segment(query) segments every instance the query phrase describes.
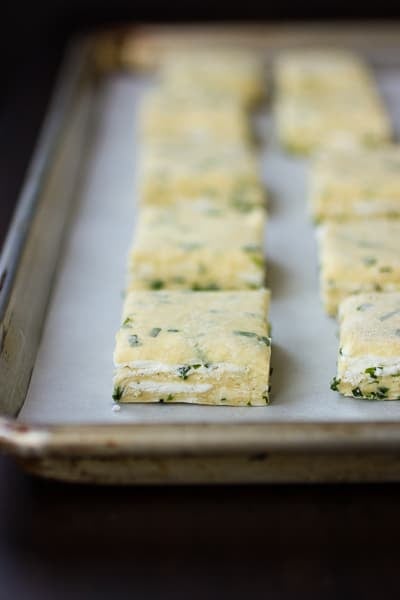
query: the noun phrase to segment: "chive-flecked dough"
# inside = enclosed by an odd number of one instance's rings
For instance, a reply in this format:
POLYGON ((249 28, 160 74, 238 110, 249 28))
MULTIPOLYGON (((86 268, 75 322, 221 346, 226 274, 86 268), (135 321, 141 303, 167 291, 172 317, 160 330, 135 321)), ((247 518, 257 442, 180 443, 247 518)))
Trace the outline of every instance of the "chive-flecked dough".
POLYGON ((345 88, 352 88, 372 85, 370 73, 364 62, 355 54, 349 51, 329 48, 305 49, 288 50, 280 53, 276 58, 274 68, 275 72, 276 86, 279 93, 293 94, 300 93, 308 93, 314 95, 330 93, 334 93, 345 88))
POLYGON ((186 403, 211 405, 262 406, 269 403, 269 378, 271 347, 268 323, 269 292, 265 290, 236 292, 132 292, 127 295, 124 306, 122 325, 117 334, 114 357, 115 371, 113 399, 120 402, 160 403, 186 403))
POLYGON ((200 198, 199 201, 177 204, 167 207, 146 206, 141 209, 133 245, 129 256, 128 289, 151 289, 234 290, 259 288, 263 286, 265 277, 265 267, 263 246, 265 219, 266 215, 264 209, 258 208, 244 214, 200 198))
POLYGON ((247 114, 242 104, 236 97, 214 88, 188 87, 173 88, 169 86, 161 85, 157 85, 145 92, 143 96, 143 109, 148 113, 153 113, 157 115, 168 112, 174 114, 192 110, 201 111, 206 110, 221 111, 225 109, 231 110, 232 109, 240 111, 243 114, 247 114))
POLYGON ((347 296, 372 291, 400 291, 400 220, 375 219, 341 223, 327 223, 319 227, 317 231, 319 248, 321 296, 327 313, 335 316, 339 303, 347 296))
POLYGON ((214 48, 207 50, 196 50, 176 53, 172 52, 166 54, 161 63, 159 77, 163 89, 177 93, 192 90, 202 95, 207 92, 223 94, 234 99, 246 108, 250 108, 264 96, 266 86, 263 63, 255 53, 242 50, 230 50, 214 48))
POLYGON ((261 183, 258 157, 253 151, 241 145, 224 144, 190 145, 170 141, 164 144, 156 143, 144 144, 141 149, 138 179, 138 196, 142 204, 161 205, 173 204, 178 201, 202 197, 217 201, 222 204, 227 204, 240 211, 245 212, 256 206, 265 205, 265 191, 261 183))
POLYGON ((295 153, 310 153, 325 147, 352 147, 356 145, 377 146, 389 141, 392 133, 389 119, 369 70, 362 60, 350 52, 316 49, 307 51, 290 51, 278 57, 275 65, 276 95, 276 114, 278 135, 283 146, 295 153))
POLYGON ((139 129, 143 140, 147 142, 167 142, 173 139, 178 139, 188 144, 199 143, 207 143, 212 144, 220 142, 246 145, 251 143, 252 136, 248 116, 242 108, 236 105, 222 106, 199 105, 189 106, 185 109, 167 110, 163 107, 149 101, 144 96, 139 112, 139 129))
POLYGON ((378 149, 324 152, 314 158, 310 168, 309 202, 311 215, 316 222, 328 220, 343 220, 367 217, 400 217, 400 145, 389 145, 378 149))
POLYGON ((301 94, 278 97, 275 108, 278 136, 281 144, 290 152, 301 154, 310 154, 318 150, 326 148, 351 148, 358 145, 368 147, 377 147, 390 141, 392 133, 387 113, 374 89, 368 90, 353 90, 343 91, 323 98, 306 94, 301 94))
POLYGON ((340 346, 338 359, 337 374, 331 385, 331 389, 339 392, 346 396, 358 397, 373 400, 400 400, 400 292, 391 293, 375 293, 363 294, 345 299, 340 306, 339 312, 340 334, 340 346))

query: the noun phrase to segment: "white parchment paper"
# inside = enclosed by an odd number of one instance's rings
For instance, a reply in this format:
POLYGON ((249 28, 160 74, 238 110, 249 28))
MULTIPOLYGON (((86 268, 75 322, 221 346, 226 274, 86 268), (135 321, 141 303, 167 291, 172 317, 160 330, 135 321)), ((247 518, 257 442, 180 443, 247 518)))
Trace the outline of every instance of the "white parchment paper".
MULTIPOLYGON (((119 324, 125 273, 126 254, 131 240, 135 219, 134 176, 135 170, 135 107, 144 83, 130 75, 114 75, 104 82, 98 106, 98 126, 88 160, 86 180, 79 196, 71 230, 53 293, 42 340, 26 401, 19 418, 35 422, 60 423, 119 422, 323 421, 400 420, 400 402, 373 402, 344 398, 328 389, 335 372, 337 348, 337 323, 324 315, 319 299, 316 247, 313 230, 306 213, 306 161, 288 157, 279 150, 273 140, 272 121, 268 116, 260 119, 259 126, 265 140, 263 155, 263 176, 270 191, 270 215, 267 227, 267 255, 272 301, 271 315, 273 342, 272 404, 267 407, 209 407, 177 405, 122 405, 118 412, 113 411, 112 390, 112 356, 115 332, 119 324)), ((400 123, 400 68, 392 66, 379 72, 379 83, 397 127, 400 123)))

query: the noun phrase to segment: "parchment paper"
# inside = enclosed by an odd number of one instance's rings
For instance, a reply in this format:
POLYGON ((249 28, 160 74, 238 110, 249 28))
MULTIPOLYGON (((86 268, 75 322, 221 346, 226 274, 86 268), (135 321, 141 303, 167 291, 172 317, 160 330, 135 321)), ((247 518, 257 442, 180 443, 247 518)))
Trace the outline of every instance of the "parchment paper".
MULTIPOLYGON (((306 213, 306 161, 285 156, 274 142, 272 119, 267 115, 257 120, 265 142, 263 154, 263 176, 270 192, 266 247, 272 300, 271 316, 273 340, 272 363, 273 367, 271 405, 267 407, 209 407, 177 405, 122 405, 118 412, 113 410, 112 391, 112 356, 115 333, 119 323, 125 274, 126 254, 131 240, 135 219, 134 177, 135 167, 135 106, 145 83, 131 75, 113 75, 104 82, 97 107, 98 125, 88 162, 86 179, 79 196, 70 234, 60 266, 28 395, 20 414, 22 420, 51 423, 124 422, 319 421, 400 420, 400 402, 372 402, 345 398, 329 390, 330 379, 335 375, 338 344, 336 322, 324 315, 319 298, 316 246, 313 229, 306 213)), ((379 71, 379 83, 398 130, 400 123, 400 68, 392 65, 379 71)))

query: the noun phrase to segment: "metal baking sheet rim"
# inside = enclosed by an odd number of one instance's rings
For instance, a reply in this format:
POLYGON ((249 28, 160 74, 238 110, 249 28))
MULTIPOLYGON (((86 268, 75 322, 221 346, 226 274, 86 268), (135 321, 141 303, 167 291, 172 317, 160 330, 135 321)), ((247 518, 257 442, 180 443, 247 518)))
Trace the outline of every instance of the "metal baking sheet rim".
MULTIPOLYGON (((15 457, 25 469, 38 475, 62 480, 101 483, 159 483, 288 482, 371 481, 400 480, 400 423, 332 423, 206 424, 202 423, 190 424, 33 426, 8 417, 0 417, 0 449, 15 457)), ((33 214, 36 198, 62 126, 67 116, 68 103, 72 101, 85 67, 93 70, 100 38, 95 37, 76 43, 63 69, 32 163, 3 252, 0 275, 0 310, 2 340, 1 353, 7 326, 6 319, 9 300, 17 277, 29 228, 27 218, 33 214)), ((392 26, 389 31, 391 39, 400 33, 400 29, 392 26)), ((385 39, 385 25, 374 31, 385 39)), ((146 39, 145 30, 141 30, 141 44, 146 39)), ((121 44, 121 32, 115 31, 116 38, 121 44)), ((291 36, 295 30, 290 28, 286 35, 291 36)), ((274 30, 267 26, 266 31, 270 33, 274 30)))
POLYGON ((400 474, 399 427, 388 423, 343 425, 339 423, 323 424, 318 423, 215 425, 204 424, 188 425, 157 425, 34 427, 3 418, 0 424, 0 447, 16 458, 19 464, 32 474, 65 481, 110 484, 256 483, 398 481, 400 474))

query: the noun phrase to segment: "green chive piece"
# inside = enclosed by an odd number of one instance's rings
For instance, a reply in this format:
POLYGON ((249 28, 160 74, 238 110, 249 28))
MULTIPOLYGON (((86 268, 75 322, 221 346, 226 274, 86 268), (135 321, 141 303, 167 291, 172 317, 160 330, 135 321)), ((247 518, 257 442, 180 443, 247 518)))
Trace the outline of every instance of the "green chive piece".
POLYGON ((333 391, 338 391, 338 386, 340 385, 341 381, 339 378, 335 377, 334 377, 330 385, 330 389, 333 391))
POLYGON ((362 397, 363 395, 363 394, 360 388, 358 387, 352 389, 352 393, 353 397, 362 397))
POLYGON ((217 284, 213 283, 202 285, 199 284, 195 282, 192 286, 192 291, 216 291, 220 289, 220 288, 217 284))
POLYGON ((112 397, 113 400, 115 401, 119 401, 121 398, 123 394, 123 388, 120 386, 115 386, 113 390, 112 397))
POLYGON ((191 368, 191 366, 189 365, 183 365, 177 369, 178 375, 180 377, 185 380, 188 378, 188 374, 191 368))
POLYGON ((382 386, 380 387, 379 386, 377 392, 377 396, 380 400, 381 399, 387 398, 387 394, 390 388, 382 386))
POLYGON ((260 245, 256 244, 248 244, 244 246, 242 246, 242 250, 245 252, 250 252, 248 253, 257 252, 262 252, 262 249, 260 245))
POLYGON ((373 379, 377 379, 376 371, 376 367, 372 367, 365 369, 365 373, 369 374, 373 379))
POLYGON ((134 347, 142 345, 137 334, 132 334, 128 336, 128 342, 131 347, 134 347))
POLYGON ((376 258, 372 257, 364 257, 362 260, 365 265, 368 266, 372 266, 376 264, 377 262, 376 258))
POLYGON ((363 311, 367 310, 367 309, 372 307, 374 305, 371 303, 366 303, 359 305, 356 310, 359 311, 363 311))
POLYGON ((380 322, 385 321, 394 316, 400 313, 400 309, 396 309, 386 314, 379 318, 380 322))
POLYGON ((253 332, 243 331, 239 330, 235 330, 232 332, 236 335, 240 335, 240 336, 256 338, 257 336, 257 334, 253 332))
POLYGON ((271 346, 271 338, 266 336, 261 336, 254 332, 243 331, 239 330, 235 330, 232 332, 236 335, 237 335, 245 337, 254 338, 259 342, 263 343, 267 346, 271 346))
POLYGON ((158 336, 162 329, 159 327, 155 327, 151 329, 149 333, 149 336, 154 337, 154 338, 158 336))
POLYGON ((250 258, 251 260, 256 266, 261 268, 264 267, 264 260, 263 256, 261 256, 254 254, 256 255, 251 255, 250 258))
POLYGON ((132 317, 127 317, 122 324, 121 328, 128 328, 132 327, 133 323, 134 322, 132 317))

